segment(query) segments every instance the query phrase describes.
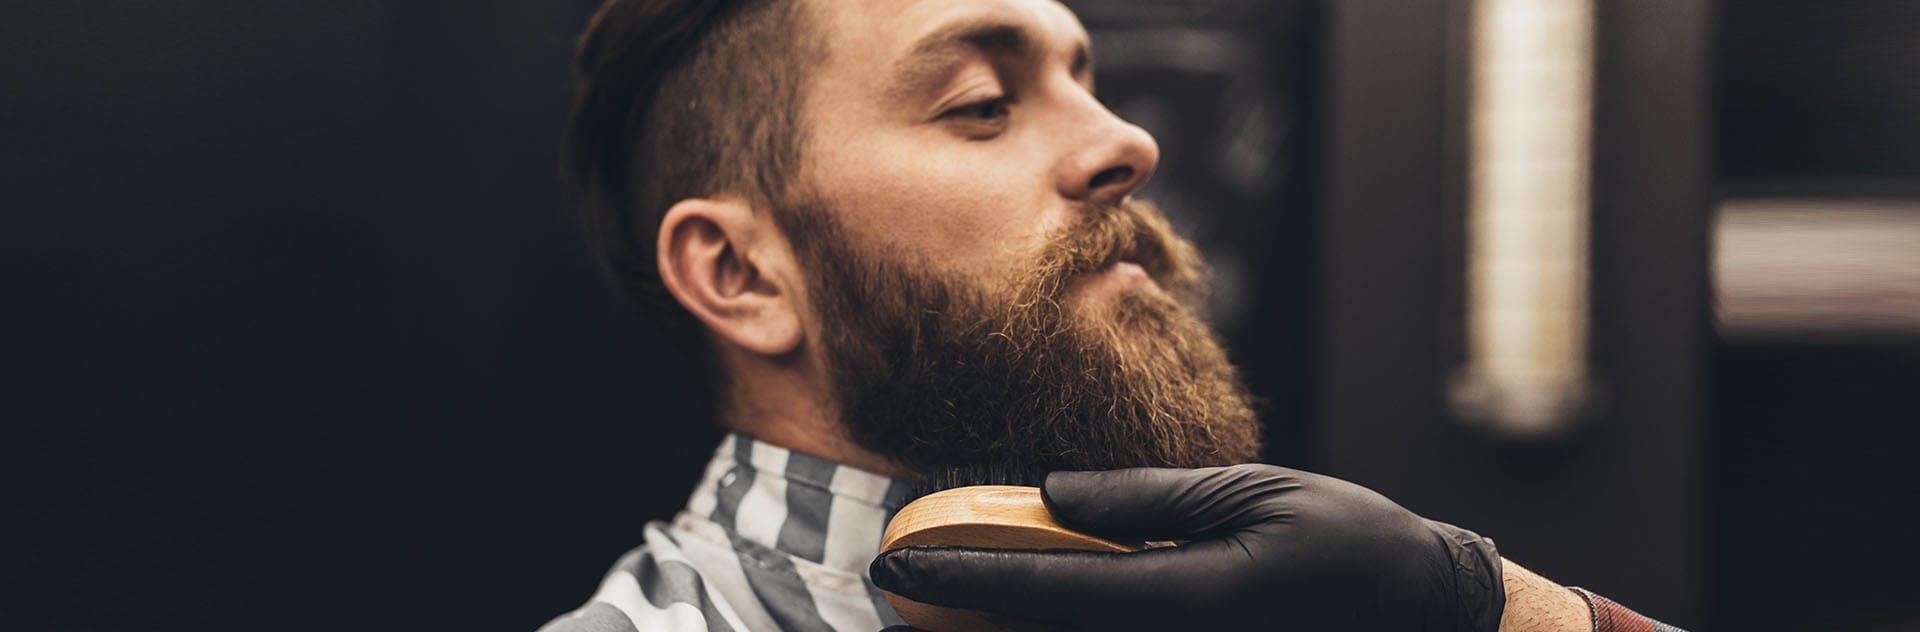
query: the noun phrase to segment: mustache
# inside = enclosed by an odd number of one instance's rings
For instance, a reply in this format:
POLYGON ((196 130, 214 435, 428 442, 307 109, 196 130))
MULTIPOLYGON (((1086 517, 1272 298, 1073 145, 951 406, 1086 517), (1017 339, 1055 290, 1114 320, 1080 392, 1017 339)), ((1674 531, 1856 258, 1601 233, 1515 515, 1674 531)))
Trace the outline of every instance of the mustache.
POLYGON ((1208 271, 1196 247, 1189 241, 1179 236, 1157 206, 1142 200, 1093 203, 1086 208, 1086 219, 1065 229, 1044 248, 1040 259, 1038 292, 1043 296, 1057 297, 1065 293, 1076 279, 1103 269, 1123 259, 1140 265, 1156 283, 1176 297, 1191 304, 1204 300, 1208 282, 1208 271))

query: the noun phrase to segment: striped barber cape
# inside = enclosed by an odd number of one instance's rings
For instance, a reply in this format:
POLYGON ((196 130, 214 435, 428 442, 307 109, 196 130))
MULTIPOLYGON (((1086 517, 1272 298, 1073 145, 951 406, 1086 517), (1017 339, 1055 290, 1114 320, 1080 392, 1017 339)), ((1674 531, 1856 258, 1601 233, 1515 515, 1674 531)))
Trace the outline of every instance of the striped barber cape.
POLYGON ((540 632, 600 632, 668 630, 828 630, 868 632, 903 623, 867 576, 868 565, 878 552, 884 526, 905 502, 906 483, 785 449, 734 432, 723 440, 687 505, 670 523, 652 522, 645 527, 643 544, 618 560, 587 604, 546 624, 540 632))

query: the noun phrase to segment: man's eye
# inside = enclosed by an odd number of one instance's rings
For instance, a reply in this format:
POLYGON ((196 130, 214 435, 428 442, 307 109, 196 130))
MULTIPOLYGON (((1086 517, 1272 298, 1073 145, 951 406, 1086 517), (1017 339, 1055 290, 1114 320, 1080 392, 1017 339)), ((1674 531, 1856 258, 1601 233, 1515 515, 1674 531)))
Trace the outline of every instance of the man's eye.
POLYGON ((991 121, 1000 119, 1008 115, 1012 101, 1010 97, 1000 97, 954 108, 944 113, 942 118, 955 118, 991 121))

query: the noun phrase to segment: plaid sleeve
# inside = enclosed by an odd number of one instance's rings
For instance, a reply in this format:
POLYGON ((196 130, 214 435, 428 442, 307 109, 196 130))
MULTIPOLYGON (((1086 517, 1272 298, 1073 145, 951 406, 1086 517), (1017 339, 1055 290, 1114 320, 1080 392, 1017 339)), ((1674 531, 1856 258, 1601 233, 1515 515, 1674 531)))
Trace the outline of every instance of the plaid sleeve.
POLYGON ((1684 632, 1679 628, 1650 619, 1612 601, 1582 588, 1568 587, 1588 603, 1593 632, 1684 632))

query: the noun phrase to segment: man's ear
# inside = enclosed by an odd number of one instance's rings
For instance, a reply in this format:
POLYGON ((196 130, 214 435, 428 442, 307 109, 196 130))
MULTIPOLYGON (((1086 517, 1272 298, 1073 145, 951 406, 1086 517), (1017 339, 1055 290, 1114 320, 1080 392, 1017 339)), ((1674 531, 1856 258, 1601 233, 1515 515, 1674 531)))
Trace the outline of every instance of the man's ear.
POLYGON ((721 339, 754 353, 770 356, 785 355, 798 347, 804 338, 798 294, 790 284, 797 280, 791 253, 768 214, 755 212, 747 202, 732 198, 699 198, 680 201, 665 213, 657 237, 658 268, 666 287, 678 301, 721 339))

